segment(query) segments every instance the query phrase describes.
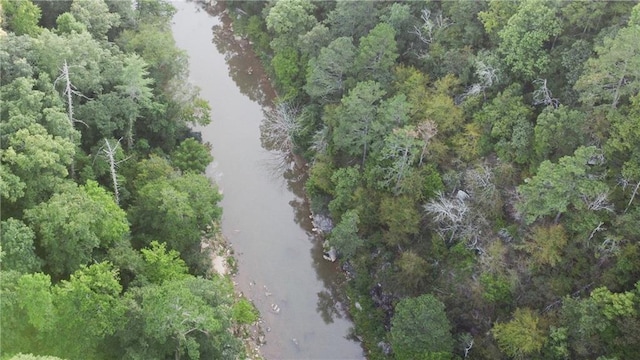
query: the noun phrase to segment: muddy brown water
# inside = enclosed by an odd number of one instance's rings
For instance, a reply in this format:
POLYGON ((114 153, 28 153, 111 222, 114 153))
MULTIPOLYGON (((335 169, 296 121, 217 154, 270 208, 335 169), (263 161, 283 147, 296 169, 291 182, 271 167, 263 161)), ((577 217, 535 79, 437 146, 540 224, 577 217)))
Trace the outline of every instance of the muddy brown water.
POLYGON ((174 2, 177 12, 173 20, 173 33, 178 47, 186 51, 190 59, 190 81, 201 89, 201 96, 211 104, 212 124, 195 130, 202 132, 203 141, 210 142, 215 161, 207 170, 207 175, 217 182, 224 195, 222 228, 235 250, 239 271, 235 278, 239 290, 252 299, 263 317, 266 341, 260 352, 268 359, 364 359, 362 347, 350 334, 353 325, 345 311, 345 296, 341 285, 345 278, 336 265, 323 259, 321 242, 313 231, 307 203, 303 195, 304 171, 294 167, 285 169, 278 167, 278 157, 261 146, 259 126, 264 116, 263 110, 270 105, 275 95, 248 42, 232 34, 230 21, 226 13, 214 10, 215 16, 203 10, 201 6, 191 2, 174 2))

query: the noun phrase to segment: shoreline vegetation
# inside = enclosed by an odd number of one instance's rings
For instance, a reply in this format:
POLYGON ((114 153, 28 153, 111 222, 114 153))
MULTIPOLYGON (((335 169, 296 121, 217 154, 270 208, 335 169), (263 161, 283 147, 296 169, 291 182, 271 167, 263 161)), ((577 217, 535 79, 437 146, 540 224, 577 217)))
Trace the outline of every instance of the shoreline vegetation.
POLYGON ((202 238, 202 248, 204 252, 209 254, 212 266, 212 270, 220 276, 227 278, 233 283, 234 289, 234 296, 237 301, 242 301, 246 304, 251 304, 251 312, 255 315, 253 322, 247 323, 239 324, 232 330, 234 335, 241 339, 244 343, 246 354, 246 359, 257 360, 265 360, 259 349, 265 344, 265 332, 262 325, 264 321, 253 303, 253 300, 249 298, 238 289, 235 279, 238 270, 237 265, 237 260, 232 245, 229 241, 222 233, 222 228, 219 223, 214 226, 209 226, 202 238), (215 228, 219 231, 211 232, 215 228))
MULTIPOLYGON (((363 342, 368 359, 633 359, 640 348, 640 144, 640 5, 637 1, 603 2, 525 0, 376 2, 372 1, 232 1, 207 3, 217 11, 224 4, 233 16, 236 35, 249 37, 278 93, 271 142, 304 158, 310 169, 306 187, 313 213, 326 215, 334 224, 327 238, 349 278, 347 290, 357 338, 363 342)), ((210 149, 190 131, 190 125, 208 123, 210 108, 186 80, 186 56, 174 44, 169 23, 175 10, 167 0, 105 0, 0 0, 2 19, 0 38, 0 112, 1 206, 0 359, 118 359, 234 359, 253 354, 256 345, 243 343, 233 332, 261 336, 247 325, 259 322, 255 307, 235 293, 231 278, 211 274, 213 259, 201 249, 203 233, 219 233, 220 193, 202 173, 211 160, 210 149)), ((217 255, 231 253, 220 238, 217 255)))
POLYGON ((633 357, 640 347, 640 260, 638 224, 640 217, 638 202, 640 138, 637 133, 640 106, 640 5, 636 2, 595 4, 576 1, 370 2, 289 0, 285 1, 226 2, 236 35, 248 38, 278 92, 269 135, 272 143, 303 158, 310 168, 306 189, 313 213, 325 216, 335 224, 325 233, 349 279, 348 289, 356 335, 363 343, 369 359, 435 359, 580 358, 619 359, 633 357))
POLYGON ((191 126, 210 122, 210 107, 199 95, 199 90, 187 82, 187 55, 175 46, 170 25, 175 9, 169 1, 155 0, 128 1, 122 0, 85 0, 59 1, 1 0, 0 93, 2 99, 0 137, 0 193, 1 199, 0 300, 1 359, 80 359, 89 355, 93 359, 205 359, 262 358, 257 350, 261 337, 260 318, 253 304, 234 290, 232 274, 236 261, 219 228, 221 194, 203 172, 212 159, 209 144, 203 144, 191 126))

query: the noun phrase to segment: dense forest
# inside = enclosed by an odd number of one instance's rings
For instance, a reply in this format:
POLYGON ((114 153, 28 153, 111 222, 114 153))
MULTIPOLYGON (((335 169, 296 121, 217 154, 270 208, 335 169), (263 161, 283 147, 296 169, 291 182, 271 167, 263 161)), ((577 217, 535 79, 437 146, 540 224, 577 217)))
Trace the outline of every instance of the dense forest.
POLYGON ((310 165, 306 188, 314 213, 330 216, 336 226, 327 237, 349 278, 349 291, 356 335, 363 341, 369 359, 578 359, 631 359, 640 352, 640 5, 633 1, 330 1, 282 0, 278 1, 231 1, 210 6, 232 13, 236 33, 248 37, 267 68, 279 94, 278 105, 265 124, 267 143, 303 156, 310 165))
POLYGON ((210 107, 187 82, 187 56, 175 46, 170 26, 175 9, 165 0, 90 0, 56 1, 2 0, 2 30, 0 34, 1 98, 0 157, 3 165, 0 174, 1 216, 0 359, 245 359, 245 346, 239 338, 245 325, 258 319, 250 302, 236 297, 230 280, 210 270, 210 252, 219 233, 221 195, 203 172, 211 161, 210 148, 188 129, 190 125, 210 122, 210 107))

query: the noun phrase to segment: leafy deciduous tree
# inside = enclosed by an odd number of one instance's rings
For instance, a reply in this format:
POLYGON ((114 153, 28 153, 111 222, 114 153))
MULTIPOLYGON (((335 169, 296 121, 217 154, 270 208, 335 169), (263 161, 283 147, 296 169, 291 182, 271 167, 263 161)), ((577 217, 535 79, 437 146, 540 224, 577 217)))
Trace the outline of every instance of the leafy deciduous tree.
POLYGON ((546 336, 543 330, 538 326, 539 318, 532 310, 518 308, 515 312, 511 321, 504 323, 495 323, 492 330, 493 335, 498 343, 499 347, 508 355, 517 358, 522 358, 539 352, 546 340, 546 336))
POLYGON ((129 231, 129 225, 124 211, 118 207, 111 195, 93 181, 88 181, 85 186, 68 185, 63 192, 54 194, 49 200, 25 212, 25 217, 30 225, 35 231, 39 246, 43 249, 45 263, 45 267, 54 277, 62 278, 90 262, 97 255, 94 251, 98 248, 105 249, 124 240, 129 231))
POLYGON ((586 62, 584 75, 576 82, 575 87, 581 94, 581 98, 583 102, 590 105, 599 104, 605 101, 611 102, 611 108, 616 108, 621 98, 626 98, 638 94, 640 87, 640 5, 636 5, 632 11, 632 16, 627 26, 619 30, 615 36, 605 38, 602 46, 595 47, 598 58, 591 58, 586 62))
POLYGON ((142 274, 151 282, 156 284, 160 284, 167 281, 182 279, 188 276, 188 269, 184 261, 180 258, 180 254, 174 250, 166 250, 166 243, 159 243, 156 241, 152 241, 149 248, 140 249, 144 263, 142 274))
POLYGON ((209 144, 203 144, 193 138, 186 139, 176 148, 171 157, 174 166, 184 173, 191 172, 201 174, 205 172, 206 168, 213 160, 211 153, 211 148, 209 144))
POLYGON ((544 46, 550 39, 560 34, 562 27, 562 23, 555 13, 555 9, 546 2, 538 0, 525 0, 520 3, 517 11, 508 21, 499 33, 500 39, 500 50, 504 57, 505 62, 511 66, 511 72, 517 76, 521 76, 525 79, 531 79, 540 73, 546 71, 550 61, 549 56, 544 46))
POLYGON ((8 28, 18 35, 26 34, 32 36, 36 36, 42 29, 38 25, 41 15, 41 9, 29 0, 2 0, 1 4, 3 15, 3 21, 6 21, 8 28))
POLYGON ((71 7, 70 12, 80 23, 84 24, 87 30, 91 33, 94 38, 99 40, 106 39, 109 29, 119 26, 120 22, 120 18, 119 14, 111 12, 104 0, 73 0, 71 7))
POLYGON ((400 301, 395 308, 395 314, 392 319, 391 336, 391 342, 396 358, 401 360, 408 359, 444 359, 451 358, 454 342, 451 333, 451 326, 445 312, 444 304, 430 294, 425 294, 415 298, 407 298, 400 301))
POLYGON ((2 255, 1 260, 3 271, 12 270, 22 273, 31 273, 39 270, 41 265, 41 260, 36 256, 35 251, 34 242, 35 236, 34 232, 21 221, 13 218, 10 218, 5 221, 2 221, 0 225, 1 234, 0 238, 2 255))

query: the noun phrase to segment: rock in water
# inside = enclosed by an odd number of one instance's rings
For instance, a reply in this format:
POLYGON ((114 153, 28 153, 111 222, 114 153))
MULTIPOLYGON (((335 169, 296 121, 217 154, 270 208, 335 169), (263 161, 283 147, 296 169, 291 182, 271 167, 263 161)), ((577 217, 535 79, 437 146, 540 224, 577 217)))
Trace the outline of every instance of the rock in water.
POLYGON ((328 251, 323 252, 323 257, 324 259, 329 261, 334 262, 337 260, 337 252, 334 247, 330 247, 328 251))
POLYGON ((272 304, 271 307, 272 311, 277 314, 279 314, 280 310, 279 306, 276 304, 272 304))

